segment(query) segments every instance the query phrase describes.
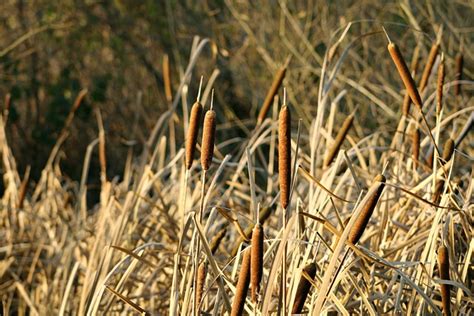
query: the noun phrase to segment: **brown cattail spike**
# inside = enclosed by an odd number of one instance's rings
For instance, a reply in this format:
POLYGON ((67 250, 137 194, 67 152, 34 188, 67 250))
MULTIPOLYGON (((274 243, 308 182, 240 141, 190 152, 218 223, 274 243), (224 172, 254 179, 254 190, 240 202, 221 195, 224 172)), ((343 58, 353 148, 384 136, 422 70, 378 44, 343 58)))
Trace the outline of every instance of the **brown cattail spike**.
POLYGON ((263 264, 264 242, 264 235, 261 223, 257 223, 254 228, 252 233, 251 250, 251 293, 252 301, 255 302, 257 301, 257 295, 260 289, 260 283, 262 278, 263 272, 263 264))
POLYGON ((420 133, 418 129, 417 128, 413 130, 412 137, 412 156, 415 168, 417 167, 419 159, 420 138, 420 133))
POLYGON ((439 116, 442 109, 443 89, 444 86, 445 72, 444 55, 442 55, 441 60, 438 67, 437 88, 437 101, 436 114, 439 116))
POLYGON ((438 53, 439 48, 439 44, 438 43, 434 43, 432 47, 428 56, 428 59, 423 72, 419 87, 419 91, 423 93, 427 85, 432 69, 438 53))
POLYGON ((442 180, 437 181, 433 195, 433 203, 438 205, 440 201, 442 192, 443 192, 445 181, 441 179, 442 180))
POLYGON ((455 147, 454 140, 451 138, 449 138, 447 142, 445 144, 443 148, 443 150, 442 159, 447 162, 448 161, 450 160, 453 154, 455 147))
MULTIPOLYGON (((464 63, 462 54, 457 54, 455 62, 456 62, 455 69, 455 80, 458 81, 462 80, 463 76, 463 65, 464 63)), ((454 87, 454 91, 456 96, 458 96, 461 92, 461 86, 459 82, 457 82, 454 87)))
POLYGON ((257 124, 261 124, 265 118, 273 101, 273 100, 279 89, 285 76, 286 72, 286 65, 285 65, 279 69, 276 75, 273 80, 272 84, 267 94, 257 119, 257 124))
POLYGON ((203 170, 208 170, 211 164, 213 156, 214 148, 215 137, 216 123, 216 112, 212 109, 207 111, 205 117, 204 122, 202 142, 201 155, 201 162, 203 170))
POLYGON ((211 251, 214 255, 216 251, 218 249, 221 242, 225 236, 227 229, 225 228, 223 228, 213 237, 210 244, 211 251))
MULTIPOLYGON (((412 77, 413 79, 417 71, 419 63, 419 53, 420 49, 419 46, 416 46, 412 59, 410 66, 410 68, 412 72, 412 77)), ((402 108, 402 113, 406 118, 410 112, 411 100, 407 90, 404 96, 404 98, 402 108)))
POLYGON ((345 139, 348 132, 352 125, 354 117, 354 113, 351 113, 345 120, 335 139, 335 140, 328 153, 324 161, 324 167, 325 167, 329 166, 336 156, 339 151, 342 144, 345 139))
POLYGON ((298 285, 292 310, 292 314, 300 314, 302 311, 307 297, 311 288, 311 282, 305 277, 304 273, 306 273, 310 279, 314 279, 316 275, 316 266, 314 263, 310 263, 304 268, 298 285))
POLYGON ((362 209, 351 230, 349 233, 348 241, 353 244, 356 244, 359 240, 363 233, 382 193, 385 185, 386 179, 381 173, 374 178, 373 183, 370 187, 364 199, 360 202, 360 206, 362 209))
POLYGON ((279 153, 279 158, 278 162, 279 168, 280 201, 283 208, 286 209, 289 204, 290 191, 291 173, 291 117, 289 109, 286 105, 283 105, 279 115, 279 153))
POLYGON ((203 262, 199 265, 196 278, 195 299, 194 304, 196 313, 199 315, 200 305, 204 288, 206 278, 207 274, 207 266, 205 262, 203 262))
POLYGON ((242 264, 236 289, 236 294, 233 301, 231 311, 231 316, 239 316, 243 314, 245 303, 246 298, 250 282, 250 261, 251 257, 250 250, 247 249, 244 253, 243 256, 242 264))
POLYGON ((413 103, 421 109, 422 107, 422 101, 415 83, 402 56, 398 48, 394 43, 390 42, 387 46, 392 59, 394 62, 401 78, 413 103))
MULTIPOLYGON (((440 279, 445 280, 450 280, 449 273, 449 256, 447 248, 445 246, 441 246, 438 251, 438 263, 439 273, 440 279)), ((443 315, 451 315, 450 308, 450 285, 446 284, 440 284, 442 303, 443 311, 443 315)))
POLYGON ((200 102, 196 101, 193 105, 191 111, 189 125, 187 133, 186 144, 186 153, 185 158, 186 168, 189 170, 191 167, 193 162, 195 149, 200 125, 203 108, 200 102))

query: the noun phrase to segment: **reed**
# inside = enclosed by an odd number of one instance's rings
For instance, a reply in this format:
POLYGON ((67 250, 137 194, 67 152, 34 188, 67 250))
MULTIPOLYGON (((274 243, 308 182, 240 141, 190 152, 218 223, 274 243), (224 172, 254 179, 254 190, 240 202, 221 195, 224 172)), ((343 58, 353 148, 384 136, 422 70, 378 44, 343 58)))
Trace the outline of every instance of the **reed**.
POLYGON ((278 161, 279 175, 280 197, 280 201, 283 208, 286 209, 289 204, 291 176, 291 115, 288 106, 283 105, 279 115, 279 121, 278 154, 279 154, 278 161))
POLYGON ((274 98, 278 91, 282 83, 286 73, 287 66, 286 64, 280 68, 277 72, 274 78, 271 86, 267 93, 257 119, 257 124, 261 124, 265 118, 269 110, 274 98))
POLYGON ((330 149, 327 155, 324 160, 323 165, 325 167, 329 166, 332 162, 336 156, 340 149, 345 139, 347 134, 353 123, 354 117, 354 113, 351 113, 344 121, 336 137, 334 142, 330 148, 330 149))
POLYGON ((386 179, 381 173, 374 178, 373 182, 368 191, 365 197, 361 202, 360 206, 362 209, 359 214, 359 216, 354 223, 353 227, 349 233, 348 240, 350 243, 355 244, 358 242, 364 231, 376 206, 379 199, 383 191, 385 185, 386 179))
POLYGON ((203 134, 202 138, 201 157, 201 163, 203 170, 207 171, 211 165, 213 156, 215 139, 216 123, 216 114, 211 105, 211 109, 207 111, 204 120, 203 134))
POLYGON ((395 65, 411 99, 411 100, 420 110, 422 107, 422 101, 415 83, 410 73, 401 53, 399 49, 393 42, 389 42, 387 47, 391 57, 395 65))
POLYGON ((236 288, 236 293, 232 305, 231 312, 231 316, 239 316, 243 314, 245 303, 246 298, 248 290, 250 283, 250 268, 251 254, 249 249, 244 251, 242 263, 240 272, 236 288))
MULTIPOLYGON (((449 255, 447 247, 441 246, 438 251, 438 263, 439 275, 440 279, 445 280, 450 280, 449 273, 449 255)), ((450 304, 450 285, 446 284, 440 284, 442 303, 443 315, 447 316, 451 315, 450 304)))
POLYGON ((264 243, 264 234, 261 223, 257 223, 254 228, 252 233, 251 248, 251 297, 253 302, 257 302, 257 296, 260 289, 260 283, 262 278, 263 272, 263 265, 264 243))
POLYGON ((457 96, 461 94, 461 85, 458 81, 462 80, 463 76, 463 70, 464 60, 463 55, 464 54, 460 53, 456 56, 455 61, 455 80, 457 81, 454 87, 454 92, 456 97, 457 96))
POLYGON ((437 86, 437 103, 436 112, 437 116, 439 116, 441 112, 442 108, 443 90, 445 77, 445 70, 444 55, 441 55, 441 60, 438 67, 437 86))
POLYGON ((439 47, 439 43, 435 42, 432 46, 429 53, 426 65, 425 66, 421 79, 419 87, 419 92, 423 93, 428 83, 429 78, 438 53, 439 47))
POLYGON ((418 166, 419 159, 420 139, 420 133, 418 128, 415 128, 412 133, 412 157, 415 168, 418 166))
POLYGON ((200 102, 196 101, 192 107, 189 121, 189 125, 187 133, 186 143, 185 150, 185 159, 186 169, 189 170, 192 166, 194 158, 195 149, 197 141, 203 108, 200 102))
POLYGON ((300 314, 302 311, 306 300, 308 295, 311 288, 311 282, 306 278, 305 273, 312 281, 316 275, 316 263, 310 263, 303 269, 298 286, 296 292, 295 298, 292 309, 292 314, 300 314))

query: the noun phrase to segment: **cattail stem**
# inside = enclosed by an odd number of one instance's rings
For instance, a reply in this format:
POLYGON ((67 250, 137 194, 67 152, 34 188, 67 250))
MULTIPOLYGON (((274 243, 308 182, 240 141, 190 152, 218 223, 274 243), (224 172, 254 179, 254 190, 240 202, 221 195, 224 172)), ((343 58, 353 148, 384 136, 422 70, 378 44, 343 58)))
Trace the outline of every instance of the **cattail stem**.
POLYGON ((254 228, 252 233, 251 248, 251 293, 252 301, 255 302, 257 301, 257 296, 260 289, 260 283, 262 278, 263 272, 263 264, 264 242, 264 235, 261 223, 257 223, 254 228))
POLYGON ((248 249, 244 251, 242 263, 238 281, 236 288, 236 293, 232 305, 231 312, 231 316, 239 316, 243 314, 245 303, 246 298, 248 290, 250 283, 250 267, 251 257, 250 250, 248 249))
MULTIPOLYGON (((439 275, 440 279, 445 280, 450 280, 449 273, 449 255, 448 250, 445 246, 441 246, 438 251, 438 261, 439 275)), ((441 292, 443 315, 447 316, 451 315, 450 306, 450 285, 446 284, 441 284, 440 286, 441 292)))
POLYGON ((311 288, 311 283, 308 278, 312 280, 316 277, 316 267, 315 263, 310 263, 303 269, 298 286, 296 292, 295 298, 292 309, 292 314, 300 314, 302 311, 306 300, 308 295, 311 288))

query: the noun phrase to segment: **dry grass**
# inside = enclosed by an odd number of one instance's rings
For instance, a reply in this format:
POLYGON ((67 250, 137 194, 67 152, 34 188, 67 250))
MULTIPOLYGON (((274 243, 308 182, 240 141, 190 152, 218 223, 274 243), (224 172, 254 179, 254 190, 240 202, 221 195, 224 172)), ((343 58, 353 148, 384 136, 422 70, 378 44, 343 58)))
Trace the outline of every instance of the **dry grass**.
MULTIPOLYGON (((180 83, 174 87, 168 70, 164 94, 169 106, 150 131, 141 131, 145 143, 141 156, 130 151, 122 174, 105 176, 113 160, 106 156, 107 124, 97 110, 97 136, 83 156, 83 173, 79 182, 71 181, 61 170, 62 159, 74 159, 61 150, 78 106, 86 95, 86 89, 78 97, 65 128, 38 180, 29 179, 28 172, 20 175, 5 133, 9 109, 0 118, 0 143, 4 187, 0 216, 0 296, 4 314, 77 315, 127 315, 133 313, 160 315, 233 315, 334 314, 395 315, 404 314, 439 315, 450 310, 453 315, 473 314, 473 259, 474 187, 473 82, 469 80, 472 44, 464 38, 466 61, 464 70, 452 70, 460 42, 447 27, 435 47, 417 31, 402 39, 396 30, 415 30, 416 15, 404 3, 400 9, 413 28, 384 22, 393 41, 401 45, 400 51, 392 42, 388 47, 379 22, 363 20, 345 24, 315 50, 311 33, 313 17, 300 14, 278 1, 280 15, 279 44, 291 61, 276 76, 261 116, 260 107, 272 77, 261 87, 251 86, 247 92, 255 96, 255 109, 243 120, 234 114, 240 109, 229 105, 215 70, 197 70, 209 41, 195 38, 187 67, 176 78, 180 83), (101 177, 99 202, 91 206, 89 174, 92 159, 100 160, 101 177), (198 90, 200 71, 208 71, 202 100, 190 107, 188 91, 198 90), (426 81, 421 96, 414 79, 417 60, 428 60, 422 80, 426 81), (405 94, 423 111, 424 125, 407 109, 405 94), (216 107, 209 109, 201 123, 201 114, 214 84, 216 88, 216 107), (282 106, 278 91, 284 76, 287 99, 282 106), (201 151, 201 165, 192 165, 195 150, 201 151), (413 56, 410 74, 402 55, 413 56), (434 148, 433 139, 443 151, 441 155, 434 148), (432 155, 432 169, 424 163, 432 155), (366 61, 377 57, 377 64, 366 61), (204 128, 199 142, 199 128, 204 128)), ((228 52, 214 42, 216 54, 245 54, 245 49, 254 49, 269 69, 279 66, 252 28, 243 3, 224 2, 249 38, 240 52, 228 52)), ((171 60, 164 60, 164 68, 173 69, 171 60)))

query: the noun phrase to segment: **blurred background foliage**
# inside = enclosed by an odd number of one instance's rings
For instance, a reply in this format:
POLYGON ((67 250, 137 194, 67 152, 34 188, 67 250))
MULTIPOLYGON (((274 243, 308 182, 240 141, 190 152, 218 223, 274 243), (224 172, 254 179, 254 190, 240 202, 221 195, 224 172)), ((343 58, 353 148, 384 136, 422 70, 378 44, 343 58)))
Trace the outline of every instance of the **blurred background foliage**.
MULTIPOLYGON (((165 53, 170 57, 172 85, 175 90, 187 64, 194 36, 207 37, 211 42, 195 68, 189 89, 190 103, 195 97, 200 74, 207 80, 216 67, 221 71, 215 85, 217 110, 221 126, 219 137, 226 139, 248 133, 277 68, 291 55, 291 67, 286 79, 290 101, 296 109, 295 118, 303 117, 303 128, 308 128, 309 118, 315 115, 319 77, 325 52, 334 40, 331 36, 350 21, 369 21, 354 24, 342 47, 361 34, 380 31, 380 22, 391 21, 411 26, 391 24, 387 28, 400 45, 407 57, 411 56, 415 41, 421 44, 421 56, 426 56, 438 30, 431 25, 443 25, 442 49, 447 56, 448 67, 452 68, 453 58, 464 41, 466 77, 472 76, 469 69, 472 59, 472 4, 462 1, 271 1, 242 1, 220 0, 211 1, 135 0, 5 0, 0 3, 0 92, 3 97, 10 93, 12 100, 6 134, 22 172, 28 164, 32 166, 32 178, 38 178, 73 103, 80 90, 87 88, 88 94, 78 111, 63 149, 62 167, 69 177, 78 179, 82 170, 82 162, 87 145, 97 137, 97 124, 93 109, 100 108, 106 129, 109 176, 121 174, 130 144, 134 143, 133 150, 139 154, 152 126, 168 107, 163 90, 162 63, 165 53), (416 32, 418 27, 426 33, 416 32)), ((348 77, 369 89, 398 114, 401 102, 396 91, 384 91, 392 85, 400 86, 385 52, 386 39, 382 34, 362 39, 349 53, 351 58, 342 65, 344 77, 337 77, 336 86, 341 89, 355 89, 343 79, 348 77), (363 78, 350 75, 363 73, 363 78)), ((358 93, 340 102, 346 112, 359 104, 365 107, 364 115, 386 115, 362 94, 358 93)), ((179 105, 176 120, 178 144, 182 143, 182 111, 179 105)), ((92 179, 99 177, 98 159, 95 154, 90 170, 92 179)), ((231 152, 231 146, 220 150, 231 152)), ((448 71, 451 81, 454 75, 448 71)), ((397 122, 387 119, 393 125, 397 122)))

